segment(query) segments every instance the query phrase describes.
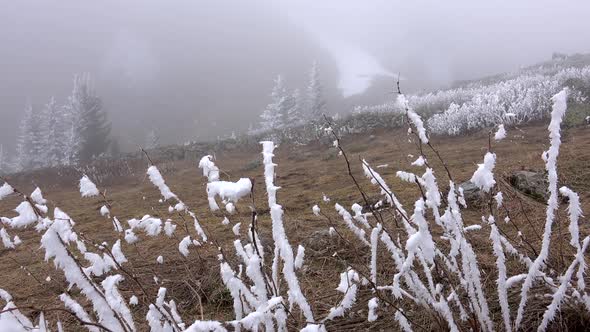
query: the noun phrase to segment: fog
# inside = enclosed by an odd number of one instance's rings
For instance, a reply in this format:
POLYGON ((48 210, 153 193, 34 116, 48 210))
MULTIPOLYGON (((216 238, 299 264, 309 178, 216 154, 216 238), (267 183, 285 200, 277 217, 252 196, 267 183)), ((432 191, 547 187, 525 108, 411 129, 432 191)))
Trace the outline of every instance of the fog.
POLYGON ((0 142, 7 148, 13 148, 20 117, 27 101, 40 108, 52 95, 63 104, 71 89, 72 77, 75 73, 90 72, 113 125, 113 133, 125 149, 133 148, 142 143, 145 132, 157 128, 164 143, 211 138, 245 130, 249 124, 255 124, 268 101, 274 78, 282 73, 289 88, 304 88, 312 61, 318 60, 329 113, 346 113, 357 104, 376 104, 391 98, 394 77, 401 73, 404 91, 430 90, 463 79, 469 79, 511 70, 551 58, 551 52, 590 52, 590 1, 408 1, 280 0, 150 1, 0 0, 0 142))

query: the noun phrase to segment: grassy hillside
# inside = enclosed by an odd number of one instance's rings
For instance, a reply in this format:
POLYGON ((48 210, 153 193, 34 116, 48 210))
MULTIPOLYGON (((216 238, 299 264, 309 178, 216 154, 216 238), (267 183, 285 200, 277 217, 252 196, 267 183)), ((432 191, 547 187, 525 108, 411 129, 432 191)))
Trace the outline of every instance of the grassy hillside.
MULTIPOLYGON (((354 244, 352 235, 334 209, 334 202, 349 208, 353 203, 366 204, 354 183, 353 176, 373 205, 380 199, 379 190, 362 174, 360 158, 364 158, 380 173, 400 200, 409 210, 420 193, 417 187, 408 185, 394 175, 397 170, 406 170, 421 174, 421 168, 409 165, 419 154, 417 143, 410 141, 405 129, 346 136, 341 143, 351 163, 351 175, 347 174, 347 163, 334 147, 317 144, 302 146, 280 145, 274 159, 277 164, 275 184, 282 188, 278 193, 278 201, 284 208, 287 234, 293 248, 300 244, 306 247, 305 265, 298 273, 302 288, 315 312, 324 314, 341 300, 342 294, 335 290, 340 273, 346 269, 347 264, 364 265, 370 260, 370 249, 354 244), (311 207, 317 203, 325 216, 314 216, 311 207), (340 235, 329 236, 325 233, 333 226, 340 235), (322 200, 325 194, 330 202, 322 200)), ((148 161, 134 162, 136 175, 122 177, 104 186, 97 182, 100 191, 105 191, 111 210, 126 227, 126 220, 148 214, 165 220, 170 217, 179 226, 173 239, 163 235, 153 238, 137 233, 143 240, 131 246, 123 241, 123 250, 130 262, 124 265, 148 290, 149 296, 141 296, 133 279, 128 276, 119 287, 125 298, 137 293, 140 302, 131 311, 142 322, 151 297, 155 298, 158 287, 166 287, 170 298, 175 299, 183 318, 189 325, 195 320, 227 320, 233 317, 231 296, 220 281, 217 251, 210 246, 192 247, 189 257, 181 256, 177 246, 185 231, 192 232, 192 221, 185 220, 179 213, 168 213, 169 203, 159 202, 160 194, 145 176, 148 161), (157 264, 156 257, 162 255, 165 264, 157 264)), ((232 226, 241 221, 241 234, 245 239, 251 219, 250 204, 257 208, 260 239, 269 258, 272 252, 270 223, 259 146, 213 151, 223 180, 235 181, 244 176, 255 180, 253 202, 246 199, 238 204, 236 215, 227 215, 230 225, 222 225, 224 213, 210 211, 207 204, 206 181, 193 160, 155 160, 171 189, 196 212, 201 224, 226 254, 229 261, 237 266, 232 242, 235 238, 231 231, 232 226)), ((533 257, 540 246, 540 230, 545 222, 544 204, 513 189, 505 179, 514 171, 524 169, 544 171, 540 153, 548 148, 547 125, 544 123, 509 129, 507 139, 492 145, 498 159, 495 172, 500 190, 504 193, 512 223, 498 225, 508 238, 519 239, 518 230, 526 241, 515 241, 519 250, 533 257)), ((61 307, 57 297, 67 286, 61 271, 55 269, 52 262, 43 262, 44 251, 39 248, 39 234, 30 227, 24 230, 8 230, 11 235, 18 234, 23 243, 14 250, 0 249, 0 287, 10 292, 19 307, 61 307)), ((15 178, 14 186, 27 194, 39 183, 47 184, 47 190, 41 189, 50 206, 58 206, 76 222, 76 229, 89 247, 104 242, 112 243, 118 236, 108 218, 100 217, 99 210, 105 202, 100 198, 81 198, 76 183, 61 183, 48 171, 15 178)), ((559 185, 566 185, 579 193, 584 213, 590 211, 590 129, 583 127, 569 129, 564 134, 559 161, 559 185)), ((433 137, 432 142, 446 163, 456 184, 469 179, 488 148, 488 132, 479 132, 466 137, 433 137)), ((381 318, 371 324, 366 321, 366 303, 373 295, 368 288, 358 294, 358 301, 347 317, 326 323, 327 330, 388 330, 395 326, 390 305, 380 309, 381 318)), ((492 300, 495 295, 495 268, 488 228, 466 233, 479 255, 484 285, 492 300)), ((552 269, 562 272, 574 251, 568 243, 566 210, 562 203, 553 237, 561 244, 552 248, 550 262, 552 269)), ((405 312, 414 322, 428 330, 446 329, 443 318, 433 312, 411 307, 405 312)), ((556 321, 555 329, 567 326, 574 328, 590 322, 590 315, 576 312, 576 307, 565 306, 556 321)), ((471 204, 462 212, 465 225, 479 224, 488 208, 486 204, 471 204)), ((446 171, 432 151, 426 149, 425 154, 435 172, 441 190, 448 188, 446 171)), ((81 329, 75 319, 61 311, 46 311, 46 318, 59 318, 69 330, 81 329)), ((0 215, 10 217, 15 215, 11 210, 19 203, 18 196, 0 201, 0 215)), ((402 226, 394 219, 390 206, 382 211, 387 227, 400 236, 402 226)), ((389 278, 395 273, 391 262, 378 267, 378 279, 389 278)), ((289 320, 290 328, 304 326, 302 316, 296 310, 289 320)), ((536 299, 530 306, 532 313, 542 314, 546 299, 536 299)), ((497 324, 502 324, 497 301, 490 300, 490 309, 497 324)), ((590 234, 590 227, 581 219, 581 234, 590 234)), ((526 316, 527 325, 540 319, 537 314, 526 316)), ((39 315, 34 309, 24 309, 33 316, 39 315)), ((520 287, 514 287, 510 294, 515 296, 520 287)), ((88 302, 81 302, 91 312, 88 302)), ((81 298, 73 288, 72 295, 81 298)))

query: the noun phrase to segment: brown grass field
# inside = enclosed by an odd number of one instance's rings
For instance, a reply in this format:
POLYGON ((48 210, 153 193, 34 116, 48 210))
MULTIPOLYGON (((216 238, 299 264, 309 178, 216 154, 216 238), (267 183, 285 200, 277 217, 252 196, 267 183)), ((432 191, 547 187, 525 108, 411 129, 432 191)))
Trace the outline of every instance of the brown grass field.
MULTIPOLYGON (((275 184, 281 186, 277 201, 285 208, 285 224, 290 242, 294 248, 301 243, 306 247, 306 262, 299 274, 302 287, 316 314, 326 312, 342 298, 336 290, 339 273, 345 270, 347 264, 368 265, 370 251, 355 244, 332 204, 339 203, 348 208, 355 202, 363 205, 362 199, 346 169, 346 163, 333 147, 325 145, 291 146, 284 144, 279 147, 274 160, 278 164, 275 184), (345 238, 311 236, 314 232, 326 230, 332 224, 345 238), (329 218, 314 216, 310 208, 316 203, 329 218), (332 200, 328 204, 321 199, 324 193, 332 200)), ((136 245, 123 244, 123 250, 130 262, 123 265, 141 280, 154 299, 159 286, 168 287, 168 296, 175 299, 187 326, 195 319, 232 319, 232 299, 220 281, 216 250, 211 246, 191 247, 191 253, 186 259, 178 253, 178 243, 185 233, 179 226, 176 238, 169 239, 164 235, 149 239, 142 232, 136 245), (164 264, 156 264, 158 255, 164 256, 164 264), (162 284, 155 285, 153 275, 157 275, 162 284)), ((62 273, 43 259, 44 251, 39 248, 39 234, 30 227, 23 230, 7 229, 11 235, 19 235, 23 242, 16 250, 0 249, 0 286, 13 296, 17 305, 50 308, 61 307, 57 296, 68 288, 62 273)), ((419 196, 419 190, 395 177, 396 170, 422 171, 410 164, 419 154, 415 143, 409 143, 405 128, 345 137, 341 143, 351 162, 352 172, 370 198, 378 200, 379 192, 362 173, 359 158, 363 158, 374 167, 387 163, 389 167, 377 168, 408 211, 419 196)), ((248 199, 237 204, 238 213, 230 217, 231 225, 222 226, 223 214, 209 212, 205 190, 206 180, 194 161, 168 162, 164 160, 153 160, 159 166, 169 187, 197 213, 201 223, 235 263, 231 226, 241 221, 243 239, 251 218, 248 199)), ((41 188, 50 208, 58 206, 76 222, 75 230, 96 243, 113 243, 118 237, 108 219, 101 217, 98 210, 104 204, 101 198, 81 198, 76 183, 63 183, 40 172, 26 177, 19 176, 14 186, 24 192, 32 192, 35 183, 54 183, 41 188)), ((148 214, 183 225, 179 215, 168 213, 168 203, 158 203, 161 195, 145 176, 146 162, 144 169, 137 169, 136 176, 117 179, 106 187, 97 183, 112 203, 111 214, 117 216, 126 227, 126 220, 148 214)), ((545 123, 508 129, 508 137, 499 143, 491 142, 497 156, 496 179, 504 179, 513 171, 523 169, 544 170, 541 152, 548 148, 548 134, 545 123)), ((222 171, 222 179, 235 181, 241 177, 255 178, 254 202, 259 216, 259 230, 264 245, 271 236, 262 165, 259 145, 225 151, 215 151, 216 163, 222 171)), ((565 129, 559 159, 559 185, 566 185, 579 193, 584 213, 590 212, 590 128, 565 129)), ((433 137, 432 141, 446 162, 456 183, 468 180, 488 149, 488 132, 480 132, 464 137, 433 137)), ((498 181, 514 224, 520 227, 525 238, 538 250, 545 214, 545 204, 516 191, 505 181, 498 181)), ((357 303, 346 319, 338 319, 326 325, 329 331, 365 330, 386 331, 399 329, 392 318, 393 308, 380 308, 381 318, 371 324, 366 321, 366 300, 372 297, 370 290, 362 290, 357 303)), ((483 280, 490 300, 495 297, 495 268, 488 227, 469 233, 469 238, 480 258, 483 280)), ((554 234, 555 245, 551 249, 551 267, 562 271, 574 252, 569 244, 565 204, 561 204, 554 234)), ((590 322, 590 315, 565 304, 552 330, 574 330, 590 322)), ((405 312, 427 330, 444 330, 445 325, 437 315, 419 308, 408 307, 405 312)), ((128 278, 120 287, 127 299, 133 293, 139 296, 139 305, 132 308, 139 321, 144 321, 147 299, 128 278)), ((429 161, 434 167, 440 189, 446 194, 448 178, 441 164, 431 151, 425 151, 429 161)), ((463 215, 466 225, 479 224, 487 206, 467 207, 463 215)), ((67 330, 82 330, 75 320, 62 312, 49 310, 47 317, 61 319, 67 330)), ((20 198, 10 197, 0 202, 0 215, 12 217, 20 198)), ((527 307, 527 321, 538 321, 546 300, 541 299, 527 307)), ((388 283, 394 272, 386 256, 382 254, 379 273, 382 283, 388 283)), ((488 300, 497 328, 501 319, 497 301, 488 300)), ((516 228, 503 223, 498 226, 511 238, 516 238, 516 228)), ((296 309, 291 320, 292 328, 302 326, 303 320, 296 309)), ((590 233, 587 218, 580 221, 582 237, 590 233)), ((517 248, 534 257, 532 249, 521 241, 517 248)), ((84 304, 76 288, 70 292, 84 304)), ((390 229, 400 229, 390 217, 390 229)), ((31 310, 23 310, 33 316, 39 314, 31 310)))

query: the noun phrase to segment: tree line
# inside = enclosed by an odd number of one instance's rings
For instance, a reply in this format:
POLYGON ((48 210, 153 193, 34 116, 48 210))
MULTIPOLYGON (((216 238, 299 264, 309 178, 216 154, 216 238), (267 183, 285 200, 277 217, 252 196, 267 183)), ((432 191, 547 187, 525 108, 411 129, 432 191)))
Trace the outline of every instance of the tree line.
POLYGON ((89 74, 74 75, 72 92, 64 105, 59 105, 53 96, 41 109, 36 109, 29 102, 25 108, 20 125, 15 158, 7 162, 0 147, 0 170, 20 171, 45 167, 76 165, 81 162, 86 162, 98 157, 104 156, 108 152, 111 145, 110 133, 111 126, 101 100, 95 91, 89 74))
MULTIPOLYGON (((74 75, 72 92, 64 105, 59 105, 53 96, 40 110, 27 103, 20 125, 15 157, 8 161, 0 144, 0 172, 19 171, 48 167, 71 166, 109 154, 118 149, 116 142, 110 138, 111 126, 101 100, 94 90, 89 74, 74 75)), ((248 133, 253 134, 281 130, 311 122, 320 121, 326 107, 317 61, 314 62, 310 71, 308 84, 302 94, 298 88, 289 93, 282 76, 278 75, 271 93, 271 101, 262 112, 258 126, 249 128, 248 133)), ((149 149, 158 147, 160 142, 158 132, 154 129, 147 133, 144 147, 149 149)))
POLYGON ((321 83, 319 70, 317 62, 314 62, 309 75, 309 81, 303 96, 298 88, 292 92, 288 92, 283 77, 279 74, 274 82, 274 86, 271 93, 271 101, 266 107, 260 116, 260 122, 258 128, 251 128, 250 133, 262 132, 285 129, 285 128, 298 126, 307 122, 318 121, 325 112, 326 103, 323 94, 323 88, 321 83))

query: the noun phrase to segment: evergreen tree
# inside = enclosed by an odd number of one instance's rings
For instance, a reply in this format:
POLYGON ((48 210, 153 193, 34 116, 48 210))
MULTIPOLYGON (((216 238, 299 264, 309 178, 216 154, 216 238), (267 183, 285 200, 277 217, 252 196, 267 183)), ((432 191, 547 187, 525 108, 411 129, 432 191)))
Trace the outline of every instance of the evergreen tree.
POLYGON ((45 161, 45 166, 54 167, 64 163, 65 153, 65 148, 67 136, 67 118, 63 107, 58 106, 53 96, 48 103, 44 107, 42 113, 42 126, 41 130, 43 142, 43 154, 45 161))
POLYGON ((290 98, 290 102, 291 106, 289 108, 287 112, 287 122, 291 127, 296 126, 302 123, 304 119, 302 113, 302 104, 301 95, 299 89, 295 89, 293 93, 291 94, 290 98))
POLYGON ((34 140, 32 134, 35 128, 34 123, 34 117, 32 105, 30 103, 26 105, 22 119, 19 128, 19 135, 17 140, 16 153, 16 158, 14 168, 19 171, 29 169, 33 166, 33 161, 32 157, 34 140))
POLYGON ((44 129, 43 112, 35 111, 29 102, 25 108, 19 129, 19 135, 17 139, 16 157, 13 168, 18 171, 28 170, 47 166, 46 165, 46 157, 44 141, 44 129))
POLYGON ((259 133, 260 129, 258 129, 251 123, 250 123, 247 130, 247 135, 255 135, 259 133))
POLYGON ((82 115, 77 109, 73 107, 72 96, 69 101, 63 108, 64 114, 64 136, 63 157, 64 155, 63 164, 68 165, 75 165, 79 162, 82 149, 84 146, 84 139, 82 135, 84 127, 84 123, 82 115))
POLYGON ((146 149, 153 149, 158 147, 159 145, 159 136, 156 131, 157 130, 153 129, 149 131, 146 137, 145 146, 146 149))
POLYGON ((119 141, 117 138, 113 138, 112 140, 111 138, 111 143, 109 149, 109 153, 110 157, 115 158, 119 157, 121 155, 121 151, 119 141))
POLYGON ((276 130, 284 128, 286 124, 287 114, 290 102, 290 100, 283 82, 281 75, 278 75, 275 81, 275 85, 273 88, 271 95, 271 103, 269 103, 261 115, 261 130, 265 131, 272 130, 276 130))
POLYGON ((311 69, 310 74, 310 78, 309 83, 307 88, 306 113, 308 120, 312 121, 316 121, 320 120, 322 116, 325 112, 325 101, 323 95, 323 89, 320 81, 318 63, 314 62, 311 69))
POLYGON ((33 109, 32 115, 32 119, 30 132, 31 142, 31 157, 30 155, 31 164, 30 168, 33 169, 44 167, 46 166, 46 162, 45 157, 43 129, 44 129, 43 123, 42 112, 37 110, 33 109))
POLYGON ((79 138, 79 145, 78 156, 80 160, 87 161, 99 156, 108 151, 111 126, 107 119, 107 115, 102 106, 102 102, 91 86, 91 81, 88 74, 74 76, 74 87, 67 107, 71 121, 71 139, 76 140, 79 138))
POLYGON ((7 163, 5 159, 6 159, 4 152, 3 146, 4 145, 0 144, 0 174, 3 174, 7 172, 7 163))

